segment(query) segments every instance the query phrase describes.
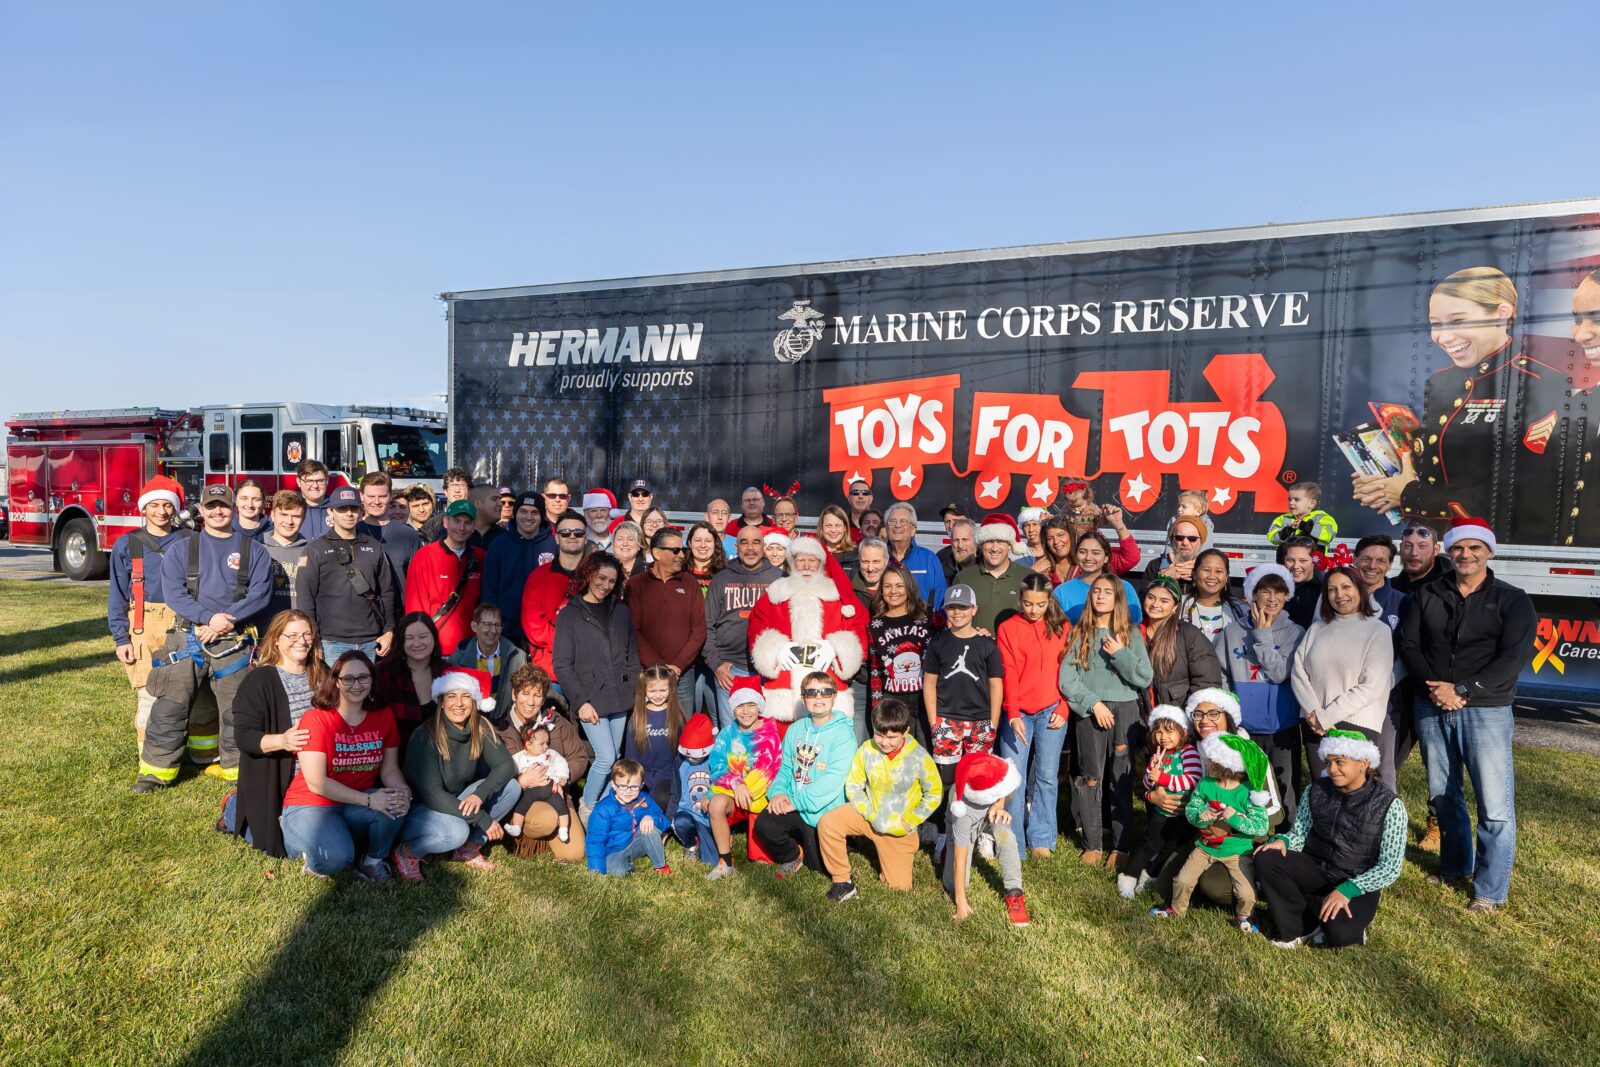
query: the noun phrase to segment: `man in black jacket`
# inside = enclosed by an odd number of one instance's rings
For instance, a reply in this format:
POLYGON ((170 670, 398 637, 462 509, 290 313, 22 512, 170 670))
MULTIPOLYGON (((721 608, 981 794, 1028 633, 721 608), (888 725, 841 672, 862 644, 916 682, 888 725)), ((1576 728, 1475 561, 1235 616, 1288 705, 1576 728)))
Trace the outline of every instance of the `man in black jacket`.
POLYGON ((374 659, 389 651, 395 619, 395 578, 383 546, 359 530, 362 507, 360 495, 352 487, 341 487, 328 497, 329 531, 308 544, 306 561, 296 576, 296 605, 315 621, 321 638, 325 662, 331 664, 345 651, 358 648, 374 659))
POLYGON ((1473 877, 1473 897, 1468 910, 1491 913, 1506 902, 1515 850, 1514 772, 1512 755, 1513 713, 1517 679, 1528 658, 1537 626, 1537 614, 1527 593, 1496 578, 1488 565, 1497 547, 1494 533, 1481 518, 1457 518, 1443 542, 1456 570, 1417 589, 1404 607, 1400 631, 1400 654, 1418 689, 1413 713, 1427 768, 1430 797, 1438 813, 1441 833, 1440 869, 1431 880, 1444 883, 1473 877), (1463 791, 1463 771, 1471 776, 1479 808, 1476 849, 1463 791))
MULTIPOLYGON (((1408 597, 1421 587, 1454 570, 1449 558, 1442 554, 1439 535, 1433 527, 1420 523, 1412 523, 1403 528, 1398 547, 1402 570, 1390 583, 1393 589, 1408 597)), ((1399 681, 1393 690, 1391 707, 1395 728, 1394 774, 1398 773, 1418 742, 1414 721, 1413 710, 1419 690, 1416 680, 1408 674, 1399 681)), ((1419 849, 1436 852, 1439 848, 1440 834, 1437 813, 1430 798, 1427 823, 1418 843, 1419 849)))

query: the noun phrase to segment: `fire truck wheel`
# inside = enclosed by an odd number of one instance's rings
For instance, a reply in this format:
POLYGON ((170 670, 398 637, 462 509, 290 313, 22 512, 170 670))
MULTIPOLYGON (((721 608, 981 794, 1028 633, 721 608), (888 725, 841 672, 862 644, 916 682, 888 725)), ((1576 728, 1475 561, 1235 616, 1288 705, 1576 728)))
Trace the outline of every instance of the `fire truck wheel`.
POLYGON ((59 569, 70 579, 76 581, 92 580, 105 577, 108 571, 108 556, 98 548, 94 528, 88 519, 78 518, 68 523, 58 543, 57 558, 59 569))

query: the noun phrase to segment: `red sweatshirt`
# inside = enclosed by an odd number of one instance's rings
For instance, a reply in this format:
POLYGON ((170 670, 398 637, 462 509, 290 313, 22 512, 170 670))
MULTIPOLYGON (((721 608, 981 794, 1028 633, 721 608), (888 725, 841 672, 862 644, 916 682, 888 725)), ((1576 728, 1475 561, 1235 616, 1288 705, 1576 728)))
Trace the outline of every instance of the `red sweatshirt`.
POLYGON ((1059 635, 1051 636, 1046 621, 1032 623, 1019 613, 1007 618, 998 628, 996 638, 1003 665, 1004 679, 1003 709, 1008 719, 1016 718, 1023 712, 1036 712, 1063 700, 1058 683, 1060 663, 1071 627, 1065 625, 1059 635))
POLYGON ((533 569, 524 587, 521 611, 521 623, 529 644, 528 653, 530 663, 540 667, 554 680, 553 649, 556 616, 567 601, 571 582, 571 573, 558 568, 558 559, 533 569))
POLYGON ((445 617, 437 621, 441 656, 450 656, 462 641, 471 635, 472 615, 479 601, 483 574, 484 550, 469 545, 460 557, 448 548, 444 540, 423 546, 414 556, 407 572, 405 587, 405 607, 407 612, 421 611, 432 615, 442 607, 457 587, 463 565, 470 568, 460 600, 445 617))
POLYGON ((665 581, 657 577, 652 568, 646 568, 628 580, 626 602, 636 634, 640 663, 644 668, 662 662, 686 670, 693 665, 705 641, 706 629, 705 602, 697 580, 685 570, 665 581))

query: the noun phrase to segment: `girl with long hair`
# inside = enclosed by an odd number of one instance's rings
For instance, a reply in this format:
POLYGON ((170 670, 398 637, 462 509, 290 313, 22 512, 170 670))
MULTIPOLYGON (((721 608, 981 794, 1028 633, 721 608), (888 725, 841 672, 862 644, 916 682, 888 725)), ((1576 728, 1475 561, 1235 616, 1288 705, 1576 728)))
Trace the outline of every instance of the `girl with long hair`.
POLYGON ((1139 723, 1139 696, 1154 679, 1143 638, 1130 616, 1124 581, 1106 572, 1093 578, 1080 620, 1074 624, 1059 670, 1059 687, 1074 716, 1073 751, 1076 763, 1073 785, 1073 809, 1085 839, 1081 863, 1097 866, 1109 858, 1103 853, 1103 816, 1106 782, 1110 787, 1112 850, 1108 864, 1114 868, 1132 847, 1132 778, 1134 733, 1139 723))
POLYGON ((1075 557, 1076 537, 1071 523, 1066 517, 1052 517, 1043 523, 1040 533, 1042 552, 1031 568, 1036 572, 1044 574, 1049 578, 1053 589, 1076 575, 1077 567, 1075 557))
POLYGON ((623 755, 640 763, 645 768, 644 787, 664 810, 670 810, 670 800, 675 777, 678 740, 687 717, 677 695, 677 678, 666 664, 658 663, 644 669, 640 674, 624 740, 623 755))
POLYGON ((1005 677, 1003 712, 1007 720, 998 733, 997 753, 1009 761, 1028 786, 1014 790, 1005 803, 1011 814, 1019 852, 1026 848, 1031 856, 1048 857, 1054 850, 1058 833, 1057 807, 1061 759, 1067 737, 1068 709, 1062 707, 1059 684, 1060 664, 1066 649, 1068 622, 1053 596, 1050 576, 1035 571, 1022 578, 1018 612, 999 624, 996 637, 1005 677))
POLYGON ((377 696, 393 710, 403 744, 436 709, 433 684, 444 672, 447 665, 441 653, 437 627, 429 613, 415 610, 403 616, 394 628, 396 636, 387 655, 380 659, 377 668, 377 696))
MULTIPOLYGON (((1113 549, 1108 539, 1096 530, 1087 530, 1078 535, 1075 552, 1076 574, 1056 587, 1054 596, 1069 621, 1075 625, 1081 613, 1091 585, 1098 576, 1111 573, 1109 569, 1113 549)), ((1126 605, 1133 625, 1142 621, 1142 611, 1133 587, 1124 579, 1118 579, 1123 589, 1121 601, 1126 605)))
POLYGON ((1191 693, 1221 686, 1221 665, 1212 643, 1200 629, 1179 617, 1181 594, 1178 582, 1166 576, 1158 576, 1147 585, 1144 601, 1145 618, 1139 627, 1146 643, 1153 674, 1149 703, 1150 708, 1165 705, 1184 707, 1191 693))

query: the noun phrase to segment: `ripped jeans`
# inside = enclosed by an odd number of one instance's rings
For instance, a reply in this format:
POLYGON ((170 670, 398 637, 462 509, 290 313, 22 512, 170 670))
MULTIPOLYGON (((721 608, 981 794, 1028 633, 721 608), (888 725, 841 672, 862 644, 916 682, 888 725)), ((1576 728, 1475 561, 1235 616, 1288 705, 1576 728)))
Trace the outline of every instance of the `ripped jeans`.
POLYGON ((1113 850, 1125 854, 1132 849, 1132 791, 1134 775, 1133 736, 1139 729, 1138 701, 1105 701, 1116 719, 1112 729, 1099 728, 1092 715, 1074 716, 1072 800, 1073 812, 1082 830, 1085 850, 1098 851, 1104 847, 1104 809, 1109 806, 1113 850), (1109 785, 1109 805, 1106 791, 1109 785))

